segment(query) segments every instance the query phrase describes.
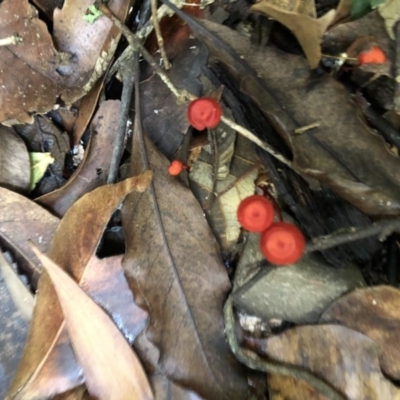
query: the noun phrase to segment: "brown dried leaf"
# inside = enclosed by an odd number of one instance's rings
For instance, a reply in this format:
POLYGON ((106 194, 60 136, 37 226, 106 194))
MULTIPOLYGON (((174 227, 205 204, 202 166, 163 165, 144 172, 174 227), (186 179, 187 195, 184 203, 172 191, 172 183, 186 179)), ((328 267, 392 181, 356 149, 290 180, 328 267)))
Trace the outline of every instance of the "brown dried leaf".
POLYGON ((400 175, 392 173, 400 169, 400 160, 389 151, 383 139, 372 131, 359 116, 357 106, 350 100, 347 90, 339 83, 329 76, 325 75, 315 80, 310 79, 309 69, 302 57, 286 54, 272 47, 261 49, 250 44, 249 40, 225 27, 203 20, 198 20, 190 24, 195 35, 202 38, 206 43, 215 57, 226 65, 239 81, 243 91, 252 97, 293 150, 295 168, 304 175, 317 179, 335 191, 342 197, 367 214, 376 215, 394 215, 400 213, 400 175), (319 127, 307 131, 300 135, 295 135, 294 130, 319 121, 319 127), (197 27, 196 23, 200 24, 213 34, 213 37, 197 27))
MULTIPOLYGON (((0 122, 17 123, 31 123, 33 112, 43 113, 49 111, 57 103, 57 99, 60 95, 65 103, 70 104, 86 94, 106 69, 113 55, 120 36, 119 32, 105 16, 91 25, 81 18, 93 1, 66 0, 62 11, 56 9, 54 19, 54 38, 58 51, 55 47, 45 24, 37 18, 37 11, 25 0, 4 0, 0 6, 0 36, 5 38, 12 35, 16 32, 22 37, 23 43, 18 45, 0 47, 0 97, 2 105, 0 109, 0 122)), ((130 0, 113 0, 109 6, 120 19, 124 19, 130 5, 130 0)))
POLYGON ((335 19, 336 10, 331 10, 323 16, 317 19, 316 16, 314 2, 311 0, 307 1, 283 2, 277 2, 273 0, 260 0, 249 9, 253 12, 259 12, 275 19, 291 30, 298 40, 307 58, 311 68, 317 68, 321 57, 320 43, 322 36, 328 27, 335 19))
MULTIPOLYGON (((86 12, 89 6, 93 4, 93 0, 65 0, 62 10, 56 9, 54 12, 54 40, 57 48, 67 53, 74 55, 74 61, 68 65, 68 67, 62 71, 64 75, 69 87, 83 87, 84 93, 88 92, 97 80, 106 70, 113 55, 120 36, 119 30, 113 26, 112 22, 108 18, 103 16, 99 18, 92 24, 88 23, 82 17, 86 12)), ((130 5, 130 0, 114 0, 108 4, 112 11, 119 19, 124 20, 130 5)), ((68 93, 63 93, 63 98, 68 104, 77 99, 68 93)))
POLYGON ((31 276, 34 272, 39 273, 38 267, 40 263, 28 245, 28 240, 31 239, 38 243, 42 251, 47 251, 50 243, 59 224, 59 219, 32 201, 16 193, 4 188, 0 188, 0 235, 1 241, 6 247, 11 248, 17 259, 20 266, 31 276))
POLYGON ((66 185, 59 189, 38 198, 35 201, 49 209, 55 214, 61 218, 74 203, 85 194, 98 187, 105 184, 107 180, 115 140, 119 122, 120 101, 112 100, 102 102, 91 124, 91 138, 83 160, 66 185))
MULTIPOLYGON (((319 326, 304 326, 291 329, 280 335, 265 339, 249 339, 249 343, 261 353, 276 361, 298 366, 307 369, 325 380, 342 393, 350 400, 375 400, 400 399, 400 390, 384 377, 380 369, 378 358, 379 349, 374 341, 360 333, 345 327, 334 325, 321 325, 319 326)), ((286 379, 281 379, 279 386, 279 394, 285 398, 296 388, 305 392, 298 392, 298 398, 322 399, 308 386, 298 386, 294 380, 295 387, 287 387, 291 382, 286 379), (311 391, 313 396, 308 397, 311 391)))
POLYGON ((380 349, 379 359, 382 370, 393 379, 400 380, 400 351, 399 347, 400 337, 400 290, 389 286, 378 286, 374 287, 356 290, 341 298, 332 304, 322 315, 320 321, 325 323, 328 322, 340 324, 364 334, 372 339, 379 345, 380 349))
MULTIPOLYGON (((24 354, 21 363, 9 392, 10 396, 17 399, 31 399, 37 396, 49 397, 68 390, 82 383, 82 376, 69 343, 65 328, 61 309, 53 286, 47 274, 42 274, 39 281, 37 297, 30 332, 24 354)), ((130 178, 115 185, 108 185, 97 189, 81 198, 71 207, 62 220, 53 240, 48 255, 73 276, 78 283, 87 275, 99 279, 103 279, 87 268, 98 266, 96 262, 91 261, 106 225, 113 212, 127 193, 133 190, 144 190, 152 177, 149 171, 140 176, 130 178)), ((137 308, 132 301, 130 313, 135 314, 137 308)), ((85 287, 89 287, 89 282, 85 278, 85 287)), ((112 285, 115 281, 109 279, 108 283, 112 285)), ((100 286, 96 280, 93 287, 100 286)))
MULTIPOLYGON (((237 244, 241 230, 240 224, 237 219, 237 209, 241 201, 245 198, 254 194, 255 188, 255 181, 258 175, 258 167, 255 163, 257 156, 254 146, 246 139, 239 136, 236 140, 236 148, 231 162, 228 163, 226 174, 227 176, 223 179, 218 179, 215 192, 219 195, 215 198, 213 194, 213 156, 203 149, 202 153, 190 171, 191 189, 208 215, 208 219, 210 224, 223 252, 225 253, 233 252, 237 244)), ((219 141, 219 137, 232 137, 235 143, 235 132, 230 132, 228 127, 222 124, 214 131, 219 141)), ((218 154, 222 153, 222 149, 218 148, 218 154)))
POLYGON ((154 398, 146 376, 138 359, 123 336, 106 313, 81 289, 75 281, 49 258, 38 250, 34 245, 32 248, 43 264, 52 281, 65 318, 65 322, 76 356, 83 369, 86 384, 91 395, 99 399, 114 400, 149 400, 154 398))
POLYGON ((23 141, 13 130, 2 125, 0 125, 0 185, 2 186, 18 192, 24 192, 28 190, 30 185, 30 163, 27 149, 23 141))
POLYGON ((144 154, 140 152, 140 140, 137 133, 134 135, 133 174, 143 170, 142 155, 154 173, 154 180, 147 190, 141 195, 130 194, 125 200, 122 213, 127 249, 124 266, 128 280, 133 288, 137 302, 149 311, 150 324, 146 332, 147 338, 160 350, 159 366, 169 380, 210 399, 244 399, 247 387, 245 379, 224 338, 222 315, 223 302, 230 287, 229 279, 220 258, 218 248, 197 201, 189 190, 176 178, 169 175, 167 171, 169 163, 146 137, 144 145, 144 154))
POLYGON ((63 77, 58 73, 58 68, 63 62, 64 55, 55 49, 50 35, 45 24, 37 18, 37 11, 25 0, 5 0, 0 5, 0 35, 3 39, 17 32, 22 38, 24 44, 0 47, 0 104, 0 122, 11 120, 16 120, 22 123, 32 123, 31 113, 36 112, 47 112, 56 102, 57 96, 66 87, 63 82, 63 77))
POLYGON ((400 19, 400 3, 395 0, 387 0, 378 6, 378 11, 381 16, 384 20, 386 29, 389 36, 392 40, 396 40, 394 30, 395 25, 400 19))

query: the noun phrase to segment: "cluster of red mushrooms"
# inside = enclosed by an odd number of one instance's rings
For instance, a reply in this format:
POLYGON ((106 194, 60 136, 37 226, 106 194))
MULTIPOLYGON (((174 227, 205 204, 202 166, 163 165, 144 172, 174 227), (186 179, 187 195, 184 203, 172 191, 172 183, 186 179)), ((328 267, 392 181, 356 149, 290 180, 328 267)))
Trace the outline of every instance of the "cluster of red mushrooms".
MULTIPOLYGON (((274 222, 275 216, 274 207, 272 203, 264 197, 260 195, 254 195, 244 199, 240 204, 237 211, 237 217, 239 222, 244 229, 250 232, 256 232, 261 234, 260 241, 260 249, 265 258, 270 262, 276 265, 286 265, 296 263, 301 257, 304 251, 305 245, 305 239, 301 231, 293 224, 286 222, 274 222)), ((210 97, 203 97, 190 102, 187 111, 187 117, 190 124, 196 129, 200 131, 208 128, 215 128, 221 120, 222 112, 220 105, 216 100, 210 97)), ((360 53, 357 60, 359 66, 367 64, 382 64, 386 62, 386 57, 383 51, 377 46, 372 46, 369 50, 360 53)), ((188 167, 179 160, 173 160, 168 169, 169 173, 174 176, 179 175, 182 170, 188 167)))
MULTIPOLYGON (((273 204, 263 196, 259 195, 254 195, 244 199, 240 204, 237 211, 237 218, 242 227, 248 231, 261 233, 260 244, 260 249, 265 258, 270 262, 277 265, 283 265, 292 264, 299 260, 304 252, 305 244, 305 240, 301 231, 293 224, 286 222, 274 222, 275 213, 273 204)), ((222 114, 221 108, 218 102, 211 98, 204 97, 193 101, 188 105, 187 116, 190 124, 198 130, 203 130, 206 128, 214 128, 219 124, 222 114)), ((188 167, 179 160, 173 160, 168 169, 169 173, 174 176, 179 175, 182 170, 188 167)))

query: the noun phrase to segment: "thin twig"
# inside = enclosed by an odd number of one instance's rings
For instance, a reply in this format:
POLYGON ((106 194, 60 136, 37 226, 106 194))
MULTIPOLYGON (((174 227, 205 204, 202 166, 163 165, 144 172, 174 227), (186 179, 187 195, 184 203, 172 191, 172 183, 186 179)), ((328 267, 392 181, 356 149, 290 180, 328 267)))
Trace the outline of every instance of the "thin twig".
POLYGON ((240 347, 235 334, 235 320, 234 316, 231 296, 229 296, 224 307, 224 315, 225 331, 227 339, 232 351, 238 360, 249 368, 263 372, 288 376, 305 381, 320 393, 330 400, 345 400, 345 397, 323 380, 310 372, 296 366, 285 364, 260 358, 254 353, 254 357, 247 356, 244 350, 240 347))
MULTIPOLYGON (((114 16, 109 8, 99 0, 96 0, 95 5, 105 15, 119 28, 131 46, 140 48, 142 55, 174 95, 176 96, 178 103, 183 103, 197 99, 197 97, 185 90, 177 89, 164 72, 158 65, 148 51, 144 47, 138 38, 123 24, 114 16)), ((221 121, 266 151, 274 157, 289 167, 294 169, 291 161, 287 159, 268 144, 260 139, 254 134, 242 126, 230 119, 222 115, 221 121)))
MULTIPOLYGON (((116 179, 117 179, 119 167, 125 145, 125 136, 129 114, 130 104, 132 96, 134 84, 133 63, 129 62, 124 65, 120 70, 122 77, 123 88, 121 98, 120 119, 117 134, 117 136, 113 150, 107 183, 115 183, 116 179)), ((135 52, 133 56, 138 55, 135 52)))
POLYGON ((166 52, 164 47, 164 43, 159 23, 157 16, 157 0, 151 0, 151 4, 152 18, 154 28, 161 56, 164 66, 165 69, 167 70, 171 68, 171 66, 167 57, 166 52))
POLYGON ((313 240, 307 245, 305 253, 309 253, 315 251, 322 251, 346 243, 367 238, 373 236, 378 236, 380 241, 383 241, 394 232, 400 232, 400 217, 392 220, 387 220, 376 222, 367 227, 358 229, 352 228, 351 232, 321 236, 313 240))

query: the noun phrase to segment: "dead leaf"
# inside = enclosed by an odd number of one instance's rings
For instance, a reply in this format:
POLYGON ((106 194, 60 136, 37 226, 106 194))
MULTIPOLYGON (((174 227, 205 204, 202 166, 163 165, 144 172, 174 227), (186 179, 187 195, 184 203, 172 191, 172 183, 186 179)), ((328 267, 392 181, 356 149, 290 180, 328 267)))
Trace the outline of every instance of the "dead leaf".
POLYGON ((31 247, 43 264, 53 284, 62 309, 69 337, 79 362, 83 368, 86 384, 91 395, 99 399, 112 400, 149 400, 154 398, 146 376, 138 359, 123 336, 106 313, 60 268, 34 246, 31 247))
POLYGON ((38 184, 35 189, 35 194, 38 195, 46 193, 50 191, 55 190, 62 186, 66 181, 63 176, 66 156, 70 149, 68 134, 59 130, 51 119, 45 116, 38 115, 34 117, 34 124, 17 125, 13 127, 23 139, 31 152, 49 152, 54 159, 54 161, 49 167, 46 175, 38 184))
MULTIPOLYGON (((7 37, 17 32, 23 40, 22 45, 4 46, 0 47, 0 98, 2 102, 0 113, 0 121, 8 124, 23 123, 32 123, 32 113, 44 113, 52 109, 60 95, 65 103, 71 104, 88 92, 107 67, 113 55, 119 39, 119 32, 106 17, 102 17, 92 25, 84 21, 82 16, 92 1, 67 0, 61 11, 56 10, 54 17, 54 38, 58 51, 55 47, 45 24, 38 19, 37 12, 26 0, 5 0, 0 4, 1 26, 0 37, 7 37)), ((130 0, 114 0, 109 6, 119 18, 124 19, 130 4, 130 0)))
MULTIPOLYGON (((9 291, 7 281, 9 281, 4 273, 3 262, 1 262, 0 273, 0 350, 0 398, 5 399, 6 392, 15 373, 21 356, 28 331, 28 325, 22 316, 20 309, 15 303, 9 291)), ((15 275, 13 271, 9 272, 15 275)), ((16 280, 20 279, 16 276, 16 280)))
MULTIPOLYGON (((304 326, 291 329, 280 335, 265 339, 247 339, 252 348, 257 348, 258 352, 272 359, 283 363, 296 365, 312 372, 325 380, 342 393, 350 400, 375 400, 400 399, 400 391, 397 387, 384 377, 380 369, 378 358, 379 349, 374 341, 360 333, 345 327, 334 325, 322 325, 318 326, 304 326)), ((308 397, 311 387, 299 386, 294 382, 283 378, 279 385, 279 394, 276 398, 289 398, 288 393, 305 388, 305 393, 298 392, 298 398, 322 399, 316 396, 315 389, 312 389, 312 396, 308 397), (289 383, 294 383, 296 387, 287 387, 289 383)), ((276 391, 277 386, 276 381, 274 385, 276 391)))
POLYGON ((396 40, 394 30, 395 25, 400 19, 400 3, 395 0, 386 0, 382 4, 378 6, 378 11, 381 16, 384 20, 386 29, 389 36, 392 40, 396 40))
MULTIPOLYGON (((53 18, 54 28, 53 36, 58 49, 67 53, 74 55, 74 61, 61 71, 69 87, 83 87, 84 94, 89 91, 94 84, 106 70, 111 60, 120 37, 120 33, 118 29, 114 27, 111 21, 107 18, 103 16, 99 18, 92 24, 85 21, 82 17, 86 12, 89 6, 93 4, 93 0, 66 0, 61 10, 55 9, 53 18)), ((113 0, 108 6, 117 18, 124 20, 129 9, 130 5, 130 0, 113 0)), ((76 100, 76 95, 71 93, 63 93, 63 100, 69 104, 76 100)))
POLYGON ((381 367, 385 374, 396 380, 400 380, 400 350, 398 344, 400 340, 400 290, 389 286, 377 286, 356 290, 339 299, 330 306, 323 314, 320 319, 320 322, 328 323, 327 322, 340 324, 364 334, 374 340, 378 345, 380 350, 379 359, 381 367))
POLYGON ((17 260, 19 265, 29 276, 35 284, 40 272, 40 263, 28 245, 28 240, 31 239, 38 243, 42 251, 47 251, 50 243, 59 224, 59 219, 32 201, 16 193, 0 187, 0 236, 2 244, 11 249, 17 260), (38 276, 31 278, 34 274, 38 276))
POLYGON ((0 251, 0 271, 2 278, 13 301, 20 315, 26 322, 30 321, 32 316, 34 304, 34 297, 28 288, 22 281, 19 276, 6 259, 2 251, 0 251))
POLYGON ((59 67, 68 60, 67 55, 58 52, 54 46, 50 35, 45 24, 38 19, 37 12, 26 0, 5 0, 0 5, 1 24, 0 37, 8 37, 16 32, 22 37, 23 43, 19 45, 9 46, 1 46, 0 51, 0 97, 2 105, 0 112, 0 122, 9 122, 32 123, 32 112, 48 112, 56 102, 58 94, 67 87, 63 82, 63 78, 58 71, 59 67))
POLYGON ((35 201, 49 209, 58 216, 62 217, 73 204, 86 193, 106 183, 112 156, 113 149, 119 122, 120 101, 112 100, 102 102, 91 124, 91 139, 85 153, 85 157, 77 169, 65 185, 61 188, 38 198, 35 201))
MULTIPOLYGON (((38 291, 34 312, 27 344, 20 365, 9 392, 9 396, 18 399, 31 399, 37 396, 50 397, 54 395, 71 389, 82 383, 81 371, 76 361, 66 333, 61 310, 55 291, 47 274, 43 274, 39 280, 38 291)), ((79 200, 71 207, 62 220, 52 242, 48 255, 72 275, 76 281, 80 282, 85 275, 98 277, 87 270, 88 266, 96 266, 96 262, 89 263, 94 254, 103 232, 109 219, 123 197, 132 190, 144 190, 152 176, 149 171, 138 177, 130 178, 115 185, 109 185, 103 186, 87 194, 79 200)), ((136 307, 132 301, 130 312, 134 315, 136 307)), ((89 287, 89 282, 85 280, 85 287, 89 287)), ((108 280, 110 284, 115 281, 108 280)))
POLYGON ((215 57, 221 61, 231 71, 241 84, 241 90, 250 95, 290 146, 294 154, 294 163, 296 170, 304 175, 318 180, 337 192, 337 194, 364 212, 371 215, 395 215, 400 213, 400 175, 392 173, 400 168, 400 159, 389 152, 383 139, 372 131, 359 116, 356 105, 350 100, 347 90, 330 76, 324 75, 314 81, 310 79, 309 69, 301 57, 283 53, 271 46, 263 49, 255 47, 244 37, 223 26, 204 20, 197 20, 190 23, 193 33, 204 40, 215 57), (294 134, 296 129, 316 122, 320 122, 319 127, 299 135, 294 134), (212 35, 206 33, 205 29, 200 29, 199 24, 210 31, 212 35))
POLYGON ((29 157, 27 149, 22 139, 15 133, 13 129, 0 125, 0 185, 2 186, 18 192, 25 192, 29 189, 30 177, 31 178, 29 157))
POLYGON ((136 301, 150 313, 150 324, 146 331, 147 338, 160 350, 159 366, 169 380, 206 398, 215 399, 243 399, 247 389, 247 384, 239 365, 233 357, 224 338, 222 315, 223 302, 230 287, 229 279, 220 258, 218 247, 197 201, 189 190, 176 178, 169 175, 167 171, 169 163, 146 137, 144 144, 144 153, 140 152, 140 139, 137 130, 134 136, 134 147, 132 173, 140 173, 147 162, 154 173, 154 180, 144 193, 137 195, 133 193, 126 198, 122 211, 122 219, 126 237, 126 254, 124 265, 128 281, 135 294, 136 301))
POLYGON ((260 0, 249 9, 253 12, 259 12, 275 19, 291 30, 298 40, 308 60, 309 64, 312 69, 318 66, 321 56, 321 52, 320 43, 322 36, 334 19, 337 11, 331 10, 323 16, 317 19, 316 16, 314 2, 311 0, 306 1, 284 2, 277 2, 273 0, 260 0))
MULTIPOLYGON (((226 254, 235 250, 241 231, 240 225, 237 219, 237 209, 241 201, 245 198, 254 194, 255 188, 255 181, 258 175, 258 168, 255 164, 257 157, 254 146, 246 139, 240 136, 236 140, 236 149, 231 162, 229 162, 226 168, 226 176, 223 180, 218 179, 216 187, 217 198, 215 198, 213 192, 213 155, 203 149, 200 156, 190 171, 191 188, 208 216, 209 223, 213 230, 221 247, 221 251, 226 254)), ((235 142, 236 134, 226 126, 222 124, 214 131, 218 138, 230 137, 235 142)), ((222 152, 222 149, 217 152, 222 152)))

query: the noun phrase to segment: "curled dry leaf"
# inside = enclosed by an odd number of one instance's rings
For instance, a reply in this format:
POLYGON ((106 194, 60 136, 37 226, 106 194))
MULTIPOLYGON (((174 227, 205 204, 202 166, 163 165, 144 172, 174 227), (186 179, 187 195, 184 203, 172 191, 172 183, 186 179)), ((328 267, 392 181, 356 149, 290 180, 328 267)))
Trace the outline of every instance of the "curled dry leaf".
POLYGON ((241 84, 241 90, 251 96, 277 130, 291 147, 294 155, 294 168, 305 176, 315 178, 335 191, 342 197, 367 214, 376 215, 394 215, 400 213, 400 175, 392 173, 400 168, 400 158, 390 153, 382 137, 375 135, 359 116, 357 106, 350 100, 347 90, 330 76, 324 75, 314 80, 310 78, 309 69, 302 57, 286 54, 272 47, 261 49, 251 45, 248 39, 223 26, 204 20, 188 21, 195 35, 205 41, 214 56, 224 64, 235 76, 241 84), (319 126, 300 135, 293 134, 297 128, 306 126, 319 121, 319 126))
MULTIPOLYGON (((69 343, 60 306, 58 302, 56 293, 47 273, 43 273, 40 277, 34 312, 27 344, 19 368, 9 391, 10 397, 17 399, 30 399, 36 397, 49 397, 66 391, 82 383, 82 375, 69 343)), ((149 170, 140 176, 127 179, 117 184, 103 186, 85 195, 72 206, 62 220, 51 244, 48 256, 73 276, 76 281, 80 282, 87 275, 96 278, 96 274, 88 271, 88 267, 96 266, 97 262, 90 262, 95 252, 103 232, 112 214, 126 194, 133 190, 143 190, 148 185, 152 175, 149 170)), ((130 312, 135 313, 136 306, 132 303, 130 312)), ((85 288, 89 288, 90 282, 85 278, 85 288)), ((101 285, 95 282, 94 287, 101 285)), ((94 298, 98 295, 93 293, 94 298)))
POLYGON ((73 204, 86 193, 106 183, 110 166, 116 133, 118 129, 119 117, 120 101, 110 100, 102 103, 99 108, 91 124, 91 138, 83 160, 77 169, 65 185, 61 188, 38 198, 35 201, 49 209, 55 214, 61 218, 73 204))
POLYGON ((50 243, 59 224, 59 219, 32 201, 16 193, 4 188, 0 188, 0 237, 2 244, 11 249, 17 260, 20 267, 30 276, 36 274, 33 279, 35 282, 40 271, 39 268, 40 263, 28 245, 28 239, 35 240, 42 251, 48 251, 50 243))
MULTIPOLYGON (((400 390, 383 375, 380 369, 378 358, 379 349, 374 341, 360 333, 345 327, 336 325, 321 325, 319 326, 304 326, 291 329, 280 335, 265 339, 249 339, 248 343, 260 353, 280 362, 295 365, 311 371, 329 383, 335 388, 345 395, 345 399, 354 400, 364 399, 369 400, 375 400, 400 399, 400 390)), ((274 377, 274 389, 278 391, 277 398, 291 398, 295 390, 304 390, 304 392, 297 392, 296 398, 304 398, 321 399, 315 389, 305 385, 299 386, 297 380, 293 381, 284 377, 274 377)))
POLYGON ((398 344, 400 340, 400 317, 399 313, 400 305, 400 290, 389 286, 378 286, 374 287, 356 290, 339 299, 330 306, 323 314, 320 319, 320 322, 327 323, 337 323, 362 333, 372 339, 378 344, 380 349, 379 356, 380 365, 385 374, 396 380, 400 380, 400 350, 398 344))
POLYGON ((233 357, 225 340, 222 316, 223 302, 230 288, 228 276, 220 258, 218 247, 197 201, 189 189, 182 184, 178 178, 170 176, 167 171, 169 163, 146 137, 142 145, 137 131, 134 136, 134 147, 132 173, 140 173, 147 163, 154 172, 154 180, 145 192, 140 194, 131 193, 126 199, 122 211, 122 219, 126 237, 126 256, 124 260, 124 268, 138 303, 150 313, 150 324, 146 331, 147 338, 160 350, 159 366, 169 380, 192 391, 205 398, 214 399, 244 399, 247 388, 246 381, 239 365, 233 357))
POLYGON ((107 314, 85 293, 71 277, 34 246, 31 247, 42 262, 54 286, 64 316, 68 334, 79 362, 83 369, 85 380, 89 393, 97 399, 112 400, 150 400, 154 398, 145 373, 137 357, 126 340, 107 314))
POLYGON ((328 27, 333 21, 336 14, 335 10, 331 10, 323 16, 317 19, 313 0, 302 1, 298 0, 293 2, 279 2, 268 0, 260 0, 250 8, 250 11, 262 13, 277 20, 291 30, 298 40, 307 58, 311 68, 317 68, 321 57, 321 52, 320 43, 322 36, 328 27))
POLYGON ((27 149, 22 139, 15 133, 13 129, 0 125, 0 185, 2 186, 18 192, 25 192, 29 189, 30 177, 31 175, 29 157, 27 149))

